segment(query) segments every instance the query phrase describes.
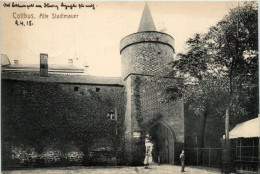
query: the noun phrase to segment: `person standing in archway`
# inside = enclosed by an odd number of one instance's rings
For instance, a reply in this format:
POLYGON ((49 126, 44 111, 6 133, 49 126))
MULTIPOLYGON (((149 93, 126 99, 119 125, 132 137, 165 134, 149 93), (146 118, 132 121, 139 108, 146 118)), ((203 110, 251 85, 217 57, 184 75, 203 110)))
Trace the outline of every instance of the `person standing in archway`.
POLYGON ((144 161, 145 169, 148 169, 149 161, 149 157, 151 152, 150 151, 150 146, 147 146, 145 160, 144 161))
POLYGON ((185 156, 184 151, 183 149, 181 155, 180 153, 180 158, 182 167, 181 172, 184 172, 185 164, 185 156))

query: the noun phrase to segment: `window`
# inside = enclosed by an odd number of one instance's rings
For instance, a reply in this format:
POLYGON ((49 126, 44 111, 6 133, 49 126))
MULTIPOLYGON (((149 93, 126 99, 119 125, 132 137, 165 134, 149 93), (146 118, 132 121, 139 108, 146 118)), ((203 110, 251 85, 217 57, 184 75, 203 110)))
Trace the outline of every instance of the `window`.
POLYGON ((107 114, 107 118, 113 120, 115 120, 115 113, 114 112, 110 112, 107 114))
POLYGON ((79 89, 79 87, 74 87, 74 91, 78 91, 79 89))

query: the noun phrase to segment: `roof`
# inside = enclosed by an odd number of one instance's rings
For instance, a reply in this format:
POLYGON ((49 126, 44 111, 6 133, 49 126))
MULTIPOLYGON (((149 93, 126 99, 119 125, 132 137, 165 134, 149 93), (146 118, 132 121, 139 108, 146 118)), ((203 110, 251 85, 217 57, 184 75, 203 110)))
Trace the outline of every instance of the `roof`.
POLYGON ((239 138, 245 138, 260 137, 260 128, 259 130, 260 124, 260 117, 257 117, 257 118, 249 120, 245 122, 238 124, 230 131, 229 135, 230 139, 239 138))
POLYGON ((27 81, 39 82, 60 83, 82 84, 96 85, 109 86, 124 86, 121 77, 103 77, 99 76, 81 75, 76 75, 56 74, 48 74, 48 77, 40 77, 40 72, 5 72, 3 71, 1 75, 2 79, 7 80, 27 81))
MULTIPOLYGON (((3 67, 2 66, 2 71, 31 71, 35 71, 39 72, 40 70, 40 65, 38 64, 19 64, 17 65, 10 65, 3 67)), ((62 71, 72 72, 83 73, 84 71, 84 69, 81 69, 71 65, 63 65, 49 64, 48 67, 49 67, 48 70, 50 72, 64 72, 62 71)))
POLYGON ((142 16, 139 27, 138 32, 149 31, 156 31, 155 25, 154 24, 153 19, 151 15, 151 13, 149 7, 147 3, 145 3, 145 5, 142 16))
POLYGON ((1 55, 1 64, 2 66, 6 66, 11 64, 8 57, 6 56, 8 55, 2 54, 1 55))

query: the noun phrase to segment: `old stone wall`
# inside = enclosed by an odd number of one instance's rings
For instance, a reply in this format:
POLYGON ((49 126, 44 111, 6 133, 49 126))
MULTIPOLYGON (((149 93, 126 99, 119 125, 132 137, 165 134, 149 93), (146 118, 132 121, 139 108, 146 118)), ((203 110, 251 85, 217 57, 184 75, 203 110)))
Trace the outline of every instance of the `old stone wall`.
POLYGON ((157 122, 163 122, 164 125, 171 130, 171 133, 174 137, 174 149, 175 153, 179 152, 181 146, 184 142, 184 125, 183 102, 182 100, 174 101, 165 101, 165 94, 167 86, 180 82, 178 80, 166 77, 171 71, 170 63, 173 62, 174 46, 174 39, 170 36, 164 33, 153 31, 146 32, 140 32, 129 35, 122 39, 120 43, 120 48, 122 67, 122 79, 124 80, 127 94, 127 100, 125 120, 129 122, 125 122, 127 129, 126 136, 126 152, 129 162, 134 165, 139 165, 143 163, 144 154, 145 152, 144 137, 151 126, 157 122))
MULTIPOLYGON (((2 110, 1 116, 2 124, 2 160, 3 168, 8 166, 15 167, 30 165, 42 165, 48 165, 48 161, 54 162, 54 165, 65 159, 70 159, 71 153, 77 156, 73 157, 74 165, 85 165, 86 163, 82 157, 82 153, 87 159, 88 164, 98 164, 94 161, 89 161, 98 159, 100 163, 109 163, 115 142, 115 127, 122 138, 125 112, 125 91, 123 86, 112 86, 79 84, 51 83, 8 80, 2 80, 2 102, 1 100, 2 110), (117 125, 114 120, 109 120, 106 115, 110 112, 114 112, 117 107, 118 119, 117 125), (87 153, 83 152, 87 148, 87 153), (32 161, 29 165, 27 161, 32 161), (52 155, 43 155, 47 153, 52 155), (86 143, 89 147, 85 147, 86 143)), ((121 146, 117 142, 118 151, 122 151, 121 146)), ((123 145, 123 140, 119 142, 123 145)))
POLYGON ((126 78, 131 73, 151 75, 166 75, 169 71, 167 64, 173 61, 173 55, 174 51, 173 46, 173 39, 168 35, 162 33, 154 32, 150 32, 146 33, 141 31, 140 33, 136 33, 125 38, 121 41, 121 45, 122 69, 122 78, 126 78))
POLYGON ((133 92, 132 107, 135 107, 136 109, 132 111, 132 118, 138 121, 134 123, 133 127, 134 131, 138 131, 148 129, 151 125, 160 120, 166 123, 173 131, 177 142, 184 143, 184 121, 183 104, 182 100, 174 101, 166 101, 165 98, 166 87, 175 83, 181 83, 176 79, 161 77, 157 77, 136 75, 131 77, 133 82, 134 82, 133 86, 133 92))
POLYGON ((175 150, 179 152, 182 147, 178 144, 184 144, 184 121, 183 102, 182 100, 174 101, 165 101, 165 94, 167 86, 176 83, 182 83, 177 79, 173 79, 160 76, 155 77, 151 76, 137 75, 130 75, 126 81, 127 94, 128 98, 126 109, 128 114, 126 116, 126 120, 130 120, 127 124, 129 132, 126 136, 129 141, 129 147, 126 151, 130 150, 132 152, 128 152, 132 158, 132 163, 137 164, 143 162, 144 152, 143 141, 142 137, 137 138, 133 136, 136 133, 141 133, 143 137, 147 132, 149 128, 153 125, 158 122, 162 122, 169 127, 173 136, 175 143, 177 143, 175 150))

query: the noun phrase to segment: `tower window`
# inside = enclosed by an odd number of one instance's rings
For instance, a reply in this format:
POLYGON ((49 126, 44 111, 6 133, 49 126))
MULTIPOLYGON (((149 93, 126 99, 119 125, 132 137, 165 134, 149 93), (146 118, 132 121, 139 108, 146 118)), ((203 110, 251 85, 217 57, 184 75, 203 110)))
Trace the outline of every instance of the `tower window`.
POLYGON ((96 92, 99 92, 100 90, 100 88, 96 88, 96 92))

